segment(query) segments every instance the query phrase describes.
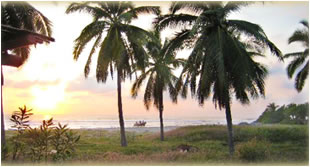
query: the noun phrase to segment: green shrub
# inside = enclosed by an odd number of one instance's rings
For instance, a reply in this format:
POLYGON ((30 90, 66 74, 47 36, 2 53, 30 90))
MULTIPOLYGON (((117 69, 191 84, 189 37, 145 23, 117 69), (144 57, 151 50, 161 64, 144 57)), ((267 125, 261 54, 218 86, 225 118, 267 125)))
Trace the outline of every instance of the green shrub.
POLYGON ((269 149, 270 143, 269 143, 265 141, 259 141, 255 138, 254 138, 249 141, 238 145, 237 146, 236 148, 237 152, 237 156, 242 160, 251 161, 264 160, 268 157, 269 153, 269 149))
POLYGON ((14 111, 10 119, 10 120, 15 124, 11 127, 16 129, 18 133, 14 136, 12 137, 10 141, 12 142, 13 146, 12 156, 12 160, 14 160, 18 159, 20 155, 24 154, 26 152, 24 151, 26 144, 24 139, 23 141, 24 136, 24 132, 28 127, 29 129, 29 119, 32 114, 33 116, 33 113, 31 113, 32 109, 27 109, 27 108, 24 104, 24 106, 22 109, 20 106, 18 111, 14 111))
POLYGON ((269 127, 259 128, 257 133, 259 134, 260 138, 265 139, 271 142, 277 142, 296 141, 303 141, 307 139, 308 137, 308 129, 306 128, 302 128, 294 126, 288 126, 284 127, 278 126, 280 127, 273 126, 269 127))
POLYGON ((18 133, 10 138, 13 145, 12 156, 12 160, 18 160, 21 156, 25 159, 30 159, 33 161, 38 161, 45 160, 46 163, 49 160, 59 161, 60 160, 66 160, 74 155, 76 143, 79 141, 80 137, 74 133, 65 125, 63 126, 59 123, 57 127, 53 124, 53 118, 47 121, 43 120, 39 128, 31 128, 28 123, 28 120, 31 115, 34 115, 27 109, 25 105, 24 108, 19 108, 20 110, 13 113, 13 114, 10 120, 16 124, 11 127, 16 128, 18 133))

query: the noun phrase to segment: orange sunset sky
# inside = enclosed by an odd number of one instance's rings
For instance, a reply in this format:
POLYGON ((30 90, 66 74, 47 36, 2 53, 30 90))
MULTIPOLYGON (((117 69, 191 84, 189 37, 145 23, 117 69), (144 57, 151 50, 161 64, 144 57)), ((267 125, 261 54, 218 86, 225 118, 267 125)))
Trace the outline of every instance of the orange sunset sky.
MULTIPOLYGON (((65 14, 65 10, 70 3, 66 2, 29 2, 51 20, 53 24, 53 36, 57 42, 46 45, 39 45, 33 47, 29 60, 20 68, 3 67, 4 80, 3 95, 5 118, 9 120, 10 115, 21 106, 26 105, 33 109, 35 119, 45 119, 49 117, 59 120, 113 119, 118 118, 116 80, 109 79, 106 84, 98 84, 95 77, 96 55, 93 61, 89 77, 85 80, 83 71, 90 49, 89 47, 84 50, 78 61, 73 61, 73 41, 77 38, 81 31, 92 19, 89 15, 82 13, 65 14)), ((308 20, 309 10, 308 2, 267 2, 252 4, 229 16, 229 18, 246 20, 260 25, 265 31, 270 40, 275 43, 284 54, 304 50, 299 43, 288 45, 288 39, 296 29, 302 26, 298 23, 303 19, 308 20)), ((279 105, 294 103, 303 103, 309 100, 309 91, 308 80, 302 92, 298 94, 294 87, 294 80, 288 80, 285 69, 289 61, 279 62, 277 58, 266 51, 266 58, 260 58, 260 62, 264 63, 269 69, 269 75, 266 81, 266 97, 251 101, 249 105, 242 106, 238 101, 232 101, 232 115, 233 119, 243 120, 256 119, 264 110, 269 103, 274 102, 279 105)), ((169 119, 175 118, 182 119, 214 119, 225 120, 225 112, 216 110, 211 100, 206 101, 203 107, 198 105, 197 101, 191 98, 185 99, 180 98, 177 105, 170 103, 169 95, 165 94, 164 105, 164 118, 169 119)), ((136 99, 131 98, 130 89, 133 81, 127 80, 123 85, 123 107, 125 119, 158 119, 158 111, 154 108, 147 112, 143 104, 143 88, 136 99)), ((133 24, 145 29, 151 29, 151 24, 154 16, 141 16, 138 20, 134 20, 133 24)), ((164 13, 169 7, 170 2, 134 2, 137 6, 144 5, 160 5, 164 13)), ((175 30, 168 29, 162 34, 162 38, 171 37, 175 30)), ((179 52, 178 57, 187 57, 189 50, 179 52)))

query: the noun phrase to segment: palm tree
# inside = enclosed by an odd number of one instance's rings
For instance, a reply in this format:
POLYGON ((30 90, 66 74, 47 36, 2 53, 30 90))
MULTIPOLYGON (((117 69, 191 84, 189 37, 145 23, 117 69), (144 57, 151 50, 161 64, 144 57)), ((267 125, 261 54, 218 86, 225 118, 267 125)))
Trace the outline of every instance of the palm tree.
MULTIPOLYGON (((1 2, 1 25, 8 25, 15 28, 29 30, 29 31, 37 33, 51 37, 52 33, 51 25, 52 27, 51 21, 42 14, 42 13, 26 2, 1 2)), ((26 61, 29 56, 30 52, 30 46, 24 46, 24 47, 11 50, 15 55, 21 57, 22 63, 26 61)), ((2 105, 2 91, 1 93, 1 137, 2 145, 5 145, 5 140, 4 115, 2 105)), ((3 82, 2 63, 1 65, 1 74, 2 86, 3 82)))
POLYGON ((160 140, 164 142, 164 135, 163 112, 164 108, 163 99, 163 95, 164 91, 169 91, 170 97, 175 104, 177 101, 177 92, 174 86, 177 78, 173 73, 173 69, 179 67, 185 61, 182 59, 176 59, 175 56, 176 56, 175 51, 169 40, 165 40, 163 46, 160 39, 160 34, 158 31, 154 31, 153 33, 157 40, 155 41, 150 41, 146 46, 147 49, 151 59, 147 66, 148 70, 140 75, 134 83, 131 90, 132 97, 136 97, 141 86, 143 81, 147 80, 147 83, 144 94, 144 103, 147 110, 149 109, 152 99, 155 106, 159 111, 160 125, 160 140))
POLYGON ((130 22, 140 14, 145 13, 152 13, 157 14, 159 9, 158 7, 140 7, 134 8, 131 2, 86 2, 82 3, 73 3, 66 9, 66 14, 78 11, 83 11, 93 16, 93 22, 86 26, 82 31, 79 37, 75 40, 74 55, 74 59, 77 60, 87 43, 88 43, 94 38, 95 40, 84 69, 85 77, 88 76, 90 69, 89 67, 91 62, 92 56, 98 47, 100 47, 97 63, 96 74, 97 82, 101 82, 105 83, 110 72, 112 78, 113 80, 113 74, 116 69, 117 73, 118 108, 121 139, 121 146, 127 146, 127 143, 125 133, 121 92, 121 82, 125 80, 126 77, 131 77, 133 66, 137 68, 144 68, 148 59, 148 57, 143 47, 143 45, 147 39, 151 37, 151 34, 144 30, 130 24, 130 22), (107 32, 107 34, 102 41, 103 33, 107 32))
POLYGON ((298 68, 302 67, 295 77, 295 87, 299 93, 302 89, 303 89, 305 81, 308 77, 309 69, 309 61, 308 57, 309 53, 309 28, 308 21, 304 20, 300 22, 304 27, 303 29, 297 29, 292 35, 289 39, 288 42, 290 44, 294 42, 301 42, 306 49, 304 51, 291 53, 285 55, 284 58, 293 58, 293 59, 287 67, 287 73, 289 78, 291 79, 298 68))
MULTIPOLYGON (((11 26, 16 28, 28 30, 37 33, 51 37, 52 33, 52 24, 50 20, 42 14, 42 13, 26 2, 1 2, 1 24, 3 24, 11 26)), ((25 62, 29 56, 30 52, 30 46, 25 46, 27 47, 24 47, 12 50, 15 55, 20 56, 23 60, 23 62, 25 62)))
POLYGON ((159 30, 167 27, 182 26, 186 28, 181 33, 177 34, 177 37, 183 36, 187 43, 194 45, 193 49, 183 70, 178 83, 177 89, 182 91, 182 96, 186 98, 187 92, 187 87, 190 87, 192 94, 197 96, 199 104, 203 104, 205 99, 209 98, 213 93, 212 100, 216 107, 226 110, 226 116, 228 131, 228 139, 229 151, 232 156, 234 150, 233 133, 232 128, 231 103, 233 99, 239 100, 243 104, 248 104, 250 101, 249 97, 258 98, 261 94, 263 97, 265 93, 264 84, 264 80, 267 74, 267 70, 264 66, 253 60, 253 56, 261 56, 262 50, 266 47, 270 49, 272 53, 281 58, 281 52, 267 37, 262 28, 256 24, 241 20, 228 20, 227 16, 231 13, 240 9, 240 7, 247 5, 247 3, 241 2, 229 2, 225 4, 222 2, 197 2, 199 3, 176 2, 171 5, 170 10, 170 14, 163 16, 156 20, 159 30), (190 14, 177 13, 182 11, 189 11, 190 14))
POLYGON ((268 104, 268 105, 265 111, 270 112, 272 112, 276 111, 279 106, 280 105, 276 105, 275 103, 272 103, 268 104))

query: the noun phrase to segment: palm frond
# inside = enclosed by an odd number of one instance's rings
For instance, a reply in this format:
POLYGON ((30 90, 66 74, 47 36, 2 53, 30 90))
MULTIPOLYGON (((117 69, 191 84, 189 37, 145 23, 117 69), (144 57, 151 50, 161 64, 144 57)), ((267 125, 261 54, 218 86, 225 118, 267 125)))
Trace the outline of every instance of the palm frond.
POLYGON ((2 8, 5 10, 1 11, 5 14, 1 16, 1 22, 5 24, 10 25, 13 27, 20 28, 22 28, 23 23, 19 16, 18 15, 18 7, 16 3, 6 3, 4 7, 2 8))
POLYGON ((134 13, 133 14, 134 17, 132 18, 137 18, 138 15, 143 14, 150 14, 159 15, 160 13, 160 8, 157 6, 143 6, 135 8, 128 12, 134 13))
POLYGON ((135 8, 134 7, 133 3, 129 1, 126 2, 122 1, 124 2, 119 2, 118 7, 118 11, 117 16, 120 16, 121 14, 131 10, 135 8))
POLYGON ((300 23, 304 25, 305 27, 309 28, 309 24, 307 20, 302 20, 300 23))
POLYGON ((108 70, 111 64, 111 63, 115 62, 115 65, 118 69, 118 73, 122 73, 118 67, 123 63, 121 57, 124 52, 124 46, 121 38, 119 33, 116 29, 112 27, 109 31, 102 44, 99 53, 97 64, 96 73, 96 77, 98 82, 106 82, 108 75, 108 70))
POLYGON ((50 37, 52 36, 52 22, 39 11, 37 10, 35 11, 37 14, 35 18, 35 24, 37 28, 39 33, 46 35, 50 37))
POLYGON ((309 35, 307 31, 305 30, 296 30, 293 34, 289 39, 288 42, 289 44, 293 42, 301 42, 305 44, 307 47, 307 45, 309 42, 309 35))
MULTIPOLYGON (((2 11, 1 20, 2 24, 10 25, 10 26, 23 29, 27 29, 27 30, 45 35, 51 36, 52 31, 51 28, 51 21, 44 16, 41 12, 36 9, 27 2, 7 2, 5 3, 1 3, 1 7, 2 11)), ((30 53, 30 48, 28 47, 24 47, 26 48, 22 48, 14 49, 13 51, 14 53, 22 58, 23 62, 24 63, 27 59, 28 58, 30 53)))
POLYGON ((305 53, 303 52, 296 52, 292 53, 289 53, 284 55, 283 57, 284 59, 292 57, 299 57, 303 55, 305 53))
POLYGON ((299 56, 301 57, 296 57, 295 59, 291 61, 289 65, 287 67, 287 73, 289 78, 292 78, 293 76, 293 75, 297 69, 299 67, 304 63, 305 59, 305 57, 299 56))
POLYGON ((95 21, 86 26, 82 31, 80 35, 75 41, 74 51, 73 52, 74 58, 76 61, 79 57, 79 56, 88 42, 89 42, 94 38, 99 36, 103 31, 106 27, 107 23, 104 21, 95 21))
POLYGON ((133 84, 131 90, 131 96, 135 98, 136 96, 137 98, 138 92, 143 82, 147 77, 150 74, 155 70, 150 69, 146 72, 141 74, 136 80, 133 84))
POLYGON ((158 43, 158 39, 154 37, 151 33, 140 28, 135 26, 129 25, 122 25, 120 29, 121 31, 122 32, 126 34, 127 40, 129 44, 128 45, 128 46, 130 50, 129 52, 133 55, 130 56, 135 60, 135 64, 132 63, 132 65, 137 65, 135 66, 139 69, 144 69, 146 66, 148 62, 148 57, 147 52, 146 52, 144 47, 148 41, 157 41, 158 43))
POLYGON ((87 78, 89 74, 90 70, 90 66, 92 57, 94 53, 96 50, 96 49, 99 45, 101 41, 101 33, 97 38, 92 48, 88 58, 87 62, 85 66, 84 71, 85 78, 87 78))
POLYGON ((224 13, 225 17, 226 16, 230 13, 233 12, 238 11, 242 8, 241 7, 247 6, 252 2, 241 1, 237 2, 239 1, 231 1, 229 2, 225 5, 223 9, 224 13))
POLYGON ((295 79, 295 87, 299 93, 303 88, 305 83, 305 81, 308 77, 309 69, 309 62, 307 62, 307 63, 297 75, 295 79))
POLYGON ((280 50, 269 40, 263 30, 259 25, 251 23, 246 21, 238 20, 230 20, 227 22, 229 26, 231 26, 234 30, 246 34, 244 35, 255 37, 256 40, 260 41, 268 47, 273 54, 277 56, 280 60, 283 60, 282 54, 280 50))
POLYGON ((104 10, 100 9, 102 8, 90 6, 91 3, 96 3, 94 2, 84 2, 82 3, 71 3, 66 10, 66 14, 69 14, 75 12, 85 12, 91 14, 95 19, 96 20, 100 18, 107 18, 111 20, 112 20, 112 18, 108 12, 104 10))
POLYGON ((177 103, 177 99, 178 93, 175 87, 175 83, 177 78, 175 76, 171 75, 171 81, 167 83, 169 92, 170 99, 171 99, 173 103, 177 103))
POLYGON ((195 16, 187 14, 180 14, 176 15, 170 14, 166 14, 168 15, 163 15, 158 17, 154 20, 153 25, 155 25, 155 29, 162 30, 168 27, 170 28, 183 27, 189 26, 193 24, 196 21, 197 17, 198 16, 195 16))
POLYGON ((187 2, 183 1, 185 2, 172 2, 171 6, 170 4, 169 12, 172 14, 174 14, 182 10, 185 10, 192 13, 196 14, 200 14, 201 12, 209 9, 208 6, 208 2, 187 2))
POLYGON ((150 75, 145 89, 144 96, 144 104, 147 110, 148 110, 150 106, 153 93, 154 85, 154 75, 153 77, 154 72, 154 70, 150 75))
POLYGON ((120 20, 124 21, 126 23, 130 23, 133 19, 137 19, 139 15, 144 14, 150 14, 159 15, 160 11, 159 7, 146 6, 142 6, 142 7, 133 8, 133 9, 124 13, 123 13, 119 16, 120 20))
POLYGON ((155 37, 149 32, 143 29, 136 26, 123 24, 121 25, 120 26, 120 31, 126 33, 127 36, 135 36, 135 41, 133 37, 132 39, 137 43, 143 44, 150 40, 150 39, 157 42, 159 40, 155 37), (141 42, 138 42, 139 41, 141 42))

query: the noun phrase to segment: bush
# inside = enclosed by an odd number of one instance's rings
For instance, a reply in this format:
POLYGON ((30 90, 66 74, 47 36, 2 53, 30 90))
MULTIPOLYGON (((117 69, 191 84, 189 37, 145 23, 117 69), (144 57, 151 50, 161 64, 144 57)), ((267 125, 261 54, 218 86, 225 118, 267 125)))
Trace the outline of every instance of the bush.
POLYGON ((12 156, 12 160, 18 160, 21 156, 25 159, 31 159, 32 161, 51 160, 57 161, 61 160, 65 160, 72 157, 74 155, 76 143, 80 140, 80 136, 73 133, 65 124, 64 126, 59 123, 58 122, 58 126, 54 126, 53 118, 47 121, 43 120, 39 128, 31 128, 28 123, 29 116, 34 115, 24 105, 24 108, 20 108, 19 107, 20 111, 15 111, 10 120, 16 124, 11 127, 17 129, 17 134, 11 138, 10 142, 12 142, 13 146, 12 156))
POLYGON ((268 157, 269 153, 269 149, 270 143, 269 143, 265 141, 258 141, 256 140, 258 139, 254 138, 249 141, 248 142, 237 145, 236 150, 237 148, 237 156, 242 160, 251 161, 264 160, 268 157))

